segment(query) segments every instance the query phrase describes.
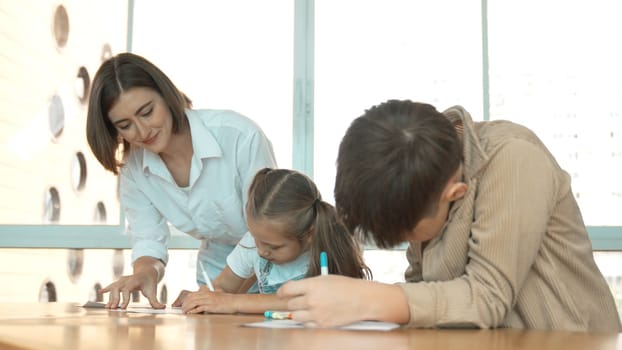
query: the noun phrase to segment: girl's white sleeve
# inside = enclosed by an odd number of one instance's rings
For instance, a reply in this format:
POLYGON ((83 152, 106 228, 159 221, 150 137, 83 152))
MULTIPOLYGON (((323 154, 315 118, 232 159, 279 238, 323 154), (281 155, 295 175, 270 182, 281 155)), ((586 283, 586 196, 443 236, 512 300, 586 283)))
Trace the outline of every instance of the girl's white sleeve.
POLYGON ((255 263, 259 258, 254 239, 251 234, 247 232, 227 257, 227 264, 232 271, 238 276, 242 278, 250 278, 254 273, 254 267, 255 263))

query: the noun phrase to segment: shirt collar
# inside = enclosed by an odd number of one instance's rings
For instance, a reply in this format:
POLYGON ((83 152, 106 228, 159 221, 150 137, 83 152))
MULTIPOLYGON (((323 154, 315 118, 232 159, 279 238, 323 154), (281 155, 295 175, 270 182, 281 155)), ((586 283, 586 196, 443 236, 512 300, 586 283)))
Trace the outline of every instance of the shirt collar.
POLYGON ((191 131, 194 155, 200 159, 215 157, 222 157, 222 151, 216 139, 210 130, 204 122, 200 115, 200 111, 187 109, 186 111, 186 115, 188 119, 191 131))
POLYGON ((462 139, 463 143, 463 150, 464 162, 463 166, 465 179, 470 179, 481 170, 488 161, 489 157, 480 143, 475 129, 475 125, 469 113, 462 106, 454 106, 442 112, 449 119, 452 124, 458 121, 462 121, 463 131, 462 139))
MULTIPOLYGON (((201 118, 199 111, 186 109, 185 112, 189 124, 193 147, 193 156, 202 159, 216 157, 222 157, 222 151, 218 143, 210 130, 201 118)), ((142 168, 145 173, 149 172, 164 177, 170 176, 169 172, 159 155, 142 148, 143 157, 142 168)))

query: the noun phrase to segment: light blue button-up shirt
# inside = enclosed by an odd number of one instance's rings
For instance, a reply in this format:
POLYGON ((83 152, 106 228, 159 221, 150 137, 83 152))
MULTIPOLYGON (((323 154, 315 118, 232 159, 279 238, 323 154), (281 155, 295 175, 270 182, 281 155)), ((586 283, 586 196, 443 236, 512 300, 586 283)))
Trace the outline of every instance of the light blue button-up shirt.
POLYGON ((256 123, 236 112, 225 110, 186 110, 191 132, 194 153, 191 166, 189 187, 181 188, 177 185, 162 159, 156 154, 141 148, 133 148, 125 161, 120 173, 121 199, 127 221, 127 231, 132 243, 132 262, 142 256, 149 256, 160 259, 166 264, 168 260, 168 244, 170 237, 169 223, 176 228, 202 241, 198 259, 203 260, 210 278, 215 278, 225 265, 226 257, 247 230, 244 207, 247 200, 247 190, 256 172, 263 167, 277 167, 271 143, 256 123))

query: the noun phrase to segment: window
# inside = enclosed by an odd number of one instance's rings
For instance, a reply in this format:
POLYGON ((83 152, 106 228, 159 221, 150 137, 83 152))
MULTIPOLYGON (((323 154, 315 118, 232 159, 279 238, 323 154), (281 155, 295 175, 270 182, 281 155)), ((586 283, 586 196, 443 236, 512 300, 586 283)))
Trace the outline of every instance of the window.
POLYGON ((618 214, 622 205, 622 186, 619 181, 622 176, 622 107, 620 103, 622 88, 619 83, 622 78, 622 46, 617 45, 622 28, 617 16, 622 10, 622 1, 543 1, 531 0, 511 3, 491 1, 488 10, 488 23, 490 82, 490 119, 509 119, 532 128, 553 153, 560 164, 571 175, 573 191, 581 209, 586 224, 590 226, 622 226, 622 219, 618 214))
POLYGON ((220 109, 232 109, 243 114, 257 122, 272 142, 279 167, 291 167, 292 150, 293 40, 293 2, 276 0, 262 1, 251 0, 205 1, 180 0, 173 3, 146 1, 135 2, 132 51, 145 57, 161 68, 177 86, 192 99, 194 108, 220 109))
POLYGON ((40 247, 95 246, 103 242, 122 242, 127 245, 127 238, 122 235, 116 177, 102 168, 91 153, 85 138, 86 102, 90 84, 90 73, 99 67, 104 49, 111 53, 125 50, 128 32, 127 28, 128 2, 120 1, 113 2, 81 1, 60 5, 46 6, 36 1, 25 0, 17 2, 0 2, 0 37, 4 38, 0 60, 0 184, 0 246, 40 247), (108 214, 105 222, 93 220, 93 210, 101 204, 108 214))
POLYGON ((376 1, 341 0, 337 1, 316 1, 315 16, 315 120, 314 177, 324 198, 334 203, 333 196, 335 165, 339 143, 351 121, 364 113, 367 108, 390 99, 406 99, 433 104, 440 110, 459 104, 468 109, 476 119, 482 119, 482 51, 480 2, 459 0, 425 1, 399 0, 376 1))

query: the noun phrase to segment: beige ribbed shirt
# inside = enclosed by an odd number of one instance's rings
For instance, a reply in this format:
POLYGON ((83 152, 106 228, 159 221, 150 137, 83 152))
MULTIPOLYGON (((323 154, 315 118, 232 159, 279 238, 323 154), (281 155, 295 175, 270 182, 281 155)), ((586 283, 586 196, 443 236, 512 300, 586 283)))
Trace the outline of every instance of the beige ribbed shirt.
POLYGON ((525 127, 506 121, 474 122, 465 110, 456 105, 444 112, 450 120, 463 122, 464 158, 464 181, 470 186, 465 196, 454 203, 441 233, 427 244, 423 251, 420 243, 412 243, 406 253, 410 264, 405 274, 407 283, 400 284, 408 299, 410 315, 409 327, 504 327, 569 330, 574 331, 620 331, 620 321, 612 295, 593 258, 592 247, 577 204, 571 190, 569 174, 563 171, 537 136, 525 127))

